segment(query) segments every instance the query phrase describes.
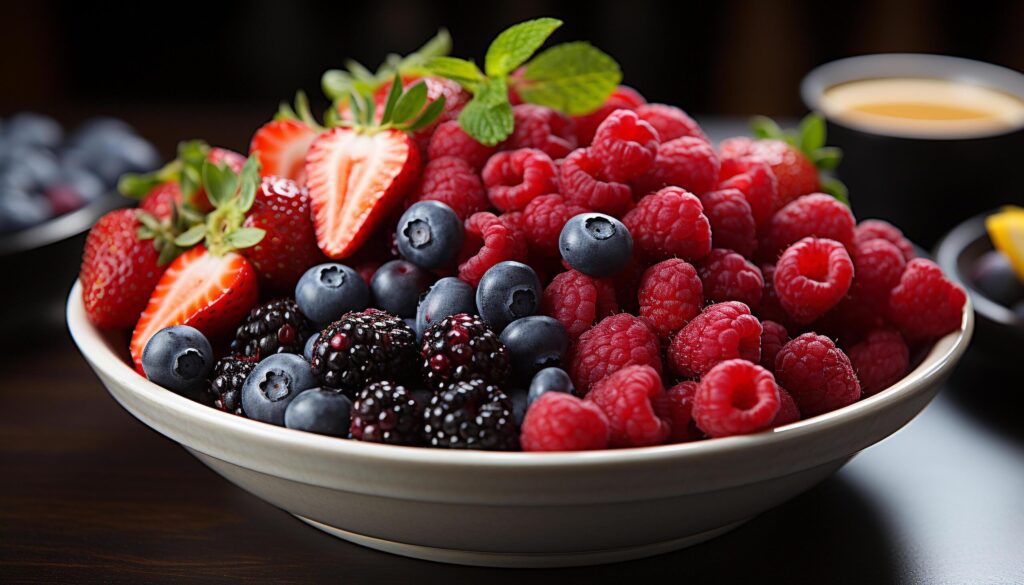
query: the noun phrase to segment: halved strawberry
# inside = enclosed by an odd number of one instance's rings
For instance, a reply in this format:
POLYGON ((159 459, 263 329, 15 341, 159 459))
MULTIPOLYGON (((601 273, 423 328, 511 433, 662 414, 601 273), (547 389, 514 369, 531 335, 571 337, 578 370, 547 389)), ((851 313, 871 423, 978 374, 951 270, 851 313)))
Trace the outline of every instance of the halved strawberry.
POLYGON ((421 158, 417 148, 408 134, 394 129, 368 133, 351 128, 340 127, 321 134, 313 143, 307 155, 305 169, 319 248, 330 258, 341 259, 353 254, 384 219, 401 204, 403 198, 417 177, 421 158))
POLYGON ((235 251, 220 255, 209 252, 205 246, 199 245, 184 253, 168 266, 156 286, 133 332, 130 343, 130 352, 137 371, 142 372, 141 362, 143 350, 152 336, 161 329, 175 325, 187 325, 196 328, 213 340, 231 333, 257 302, 258 294, 256 273, 249 262, 235 251))
POLYGON ((253 136, 250 146, 250 154, 256 154, 260 160, 262 176, 276 176, 290 179, 301 185, 305 183, 305 159, 311 144, 316 137, 318 132, 302 121, 294 119, 275 119, 262 126, 253 136))

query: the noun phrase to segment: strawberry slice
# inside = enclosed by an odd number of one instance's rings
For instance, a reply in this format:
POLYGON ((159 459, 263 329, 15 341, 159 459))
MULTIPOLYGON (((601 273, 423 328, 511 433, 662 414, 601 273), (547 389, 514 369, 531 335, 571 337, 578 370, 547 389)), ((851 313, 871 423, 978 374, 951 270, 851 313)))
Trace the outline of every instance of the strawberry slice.
POLYGON ((199 245, 183 254, 170 264, 158 282, 133 332, 130 343, 130 353, 138 372, 142 373, 141 361, 143 350, 152 336, 161 329, 175 325, 188 325, 196 328, 213 340, 230 333, 258 301, 257 275, 248 261, 235 251, 219 256, 209 252, 205 246, 199 245))
POLYGON ((304 122, 294 119, 277 119, 269 122, 261 127, 253 136, 250 146, 250 154, 256 154, 261 165, 261 176, 276 176, 291 179, 301 186, 305 181, 305 161, 308 150, 318 133, 304 122))
POLYGON ((306 178, 311 200, 318 245, 329 258, 342 259, 354 253, 382 221, 395 211, 418 175, 421 158, 417 148, 407 133, 396 129, 365 132, 353 128, 339 127, 322 134, 312 143, 305 164, 306 178))

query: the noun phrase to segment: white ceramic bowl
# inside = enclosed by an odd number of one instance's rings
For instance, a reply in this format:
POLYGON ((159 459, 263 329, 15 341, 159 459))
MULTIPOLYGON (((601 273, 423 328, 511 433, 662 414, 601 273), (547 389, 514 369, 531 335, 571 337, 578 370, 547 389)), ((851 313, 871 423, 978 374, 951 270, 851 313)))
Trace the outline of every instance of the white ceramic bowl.
POLYGON ((412 557, 461 564, 510 567, 570 566, 611 562, 660 554, 710 539, 799 494, 831 475, 862 449, 877 443, 905 425, 929 403, 966 349, 973 329, 973 311, 968 303, 960 330, 939 340, 921 364, 895 386, 846 408, 759 434, 667 446, 574 453, 500 453, 407 448, 344 440, 297 431, 233 416, 194 402, 143 379, 129 366, 124 336, 104 335, 86 320, 79 285, 75 285, 68 300, 67 321, 75 343, 113 397, 135 417, 178 443, 223 477, 316 527, 344 539, 376 549, 412 557))

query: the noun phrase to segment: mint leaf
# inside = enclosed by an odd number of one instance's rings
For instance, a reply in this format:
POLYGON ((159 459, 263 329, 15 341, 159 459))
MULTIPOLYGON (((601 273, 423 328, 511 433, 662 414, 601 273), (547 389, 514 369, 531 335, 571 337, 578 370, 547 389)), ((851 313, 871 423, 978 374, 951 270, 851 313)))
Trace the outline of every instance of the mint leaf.
POLYGON ((427 72, 431 74, 451 79, 471 91, 484 79, 484 75, 472 61, 457 58, 441 56, 430 59, 423 65, 427 72))
POLYGON ((399 97, 394 107, 392 118, 393 122, 399 124, 408 120, 414 115, 422 110, 427 101, 427 88, 425 82, 421 81, 412 86, 399 97))
POLYGON ((826 127, 824 118, 819 114, 812 112, 803 118, 800 123, 798 131, 797 147, 806 154, 810 154, 819 149, 825 146, 826 138, 826 127))
POLYGON ((459 116, 458 121, 462 129, 479 142, 488 146, 493 146, 501 142, 511 134, 514 126, 514 119, 512 109, 507 97, 507 85, 504 78, 486 80, 481 84, 473 98, 464 108, 459 116))
POLYGON ((506 76, 532 56, 555 30, 562 25, 562 21, 552 18, 539 18, 514 25, 499 34, 489 47, 485 59, 485 72, 490 77, 497 77, 506 76))
POLYGON ((599 107, 615 89, 623 77, 619 66, 611 57, 586 42, 570 42, 549 48, 530 61, 527 65, 522 79, 515 82, 514 88, 525 101, 554 108, 567 114, 576 115, 588 113, 599 107))

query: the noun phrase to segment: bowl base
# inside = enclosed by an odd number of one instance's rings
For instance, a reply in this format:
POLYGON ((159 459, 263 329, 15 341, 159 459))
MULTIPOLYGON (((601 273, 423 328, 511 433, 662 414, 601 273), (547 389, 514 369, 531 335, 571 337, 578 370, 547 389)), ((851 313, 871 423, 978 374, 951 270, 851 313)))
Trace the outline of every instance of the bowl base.
POLYGON ((745 523, 749 518, 700 533, 679 538, 638 546, 601 550, 560 553, 507 553, 439 548, 405 543, 377 538, 330 526, 298 515, 294 516, 300 520, 335 537, 369 548, 401 556, 442 563, 499 568, 549 568, 597 565, 632 560, 654 556, 678 550, 707 541, 728 532, 745 523))

